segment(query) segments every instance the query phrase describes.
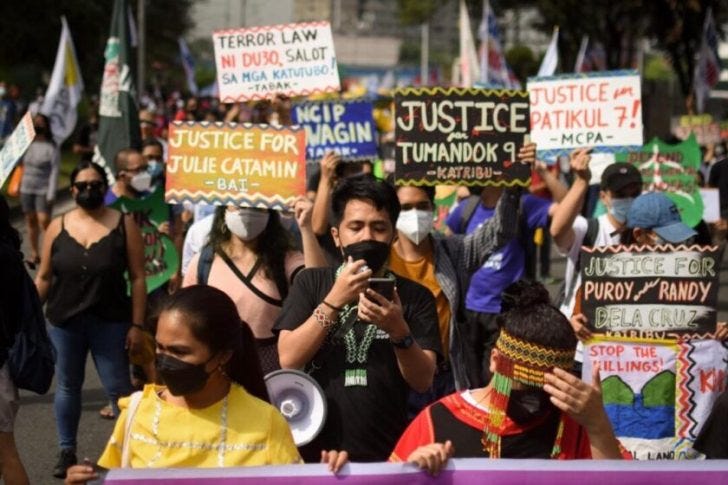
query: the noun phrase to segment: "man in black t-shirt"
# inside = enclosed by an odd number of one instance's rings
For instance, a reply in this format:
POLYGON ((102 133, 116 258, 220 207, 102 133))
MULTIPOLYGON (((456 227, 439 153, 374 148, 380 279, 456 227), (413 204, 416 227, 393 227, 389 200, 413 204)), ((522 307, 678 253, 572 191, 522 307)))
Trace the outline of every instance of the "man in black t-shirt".
POLYGON ((301 449, 302 455, 307 461, 319 461, 318 452, 322 449, 347 450, 352 461, 385 461, 407 423, 406 407, 409 388, 422 392, 431 386, 437 358, 441 353, 435 300, 430 291, 417 283, 392 274, 385 266, 395 233, 394 228, 400 209, 396 191, 390 186, 369 176, 344 179, 333 193, 332 205, 335 222, 331 232, 337 247, 343 252, 345 263, 338 268, 305 269, 294 281, 275 327, 279 334, 278 346, 281 366, 285 368, 306 368, 322 387, 327 397, 328 411, 324 429, 314 442, 301 449), (395 280, 391 300, 369 288, 370 277, 382 277, 395 280))

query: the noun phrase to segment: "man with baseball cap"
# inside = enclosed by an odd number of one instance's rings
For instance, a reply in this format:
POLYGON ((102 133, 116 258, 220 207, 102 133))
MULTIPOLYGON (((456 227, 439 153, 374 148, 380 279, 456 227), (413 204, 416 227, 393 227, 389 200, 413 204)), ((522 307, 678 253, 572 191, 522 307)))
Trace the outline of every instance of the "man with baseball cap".
POLYGON ((662 192, 649 192, 641 195, 634 200, 627 215, 626 227, 630 229, 629 242, 648 245, 679 244, 687 244, 692 237, 697 236, 697 232, 683 223, 676 205, 662 192))
MULTIPOLYGON (((575 177, 573 184, 553 214, 550 232, 560 252, 567 256, 564 289, 559 302, 559 308, 567 318, 571 318, 574 306, 576 291, 580 286, 579 257, 582 246, 594 247, 620 244, 620 233, 627 220, 627 215, 635 198, 640 195, 642 188, 642 179, 640 173, 633 165, 626 163, 615 163, 608 166, 603 172, 600 187, 600 199, 607 209, 607 213, 597 218, 586 218, 580 215, 588 189, 591 176, 589 169, 590 149, 578 149, 571 153, 570 165, 575 177)), ((590 334, 586 326, 572 320, 577 337, 581 340, 589 338, 590 334)), ((581 362, 581 353, 577 351, 576 360, 581 362)))

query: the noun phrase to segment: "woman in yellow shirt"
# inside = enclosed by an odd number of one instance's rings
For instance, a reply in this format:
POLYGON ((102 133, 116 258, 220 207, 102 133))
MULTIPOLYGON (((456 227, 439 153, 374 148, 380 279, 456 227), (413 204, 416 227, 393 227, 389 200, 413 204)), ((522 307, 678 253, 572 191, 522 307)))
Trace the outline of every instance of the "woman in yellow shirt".
MULTIPOLYGON (((147 385, 144 390, 120 402, 121 413, 111 437, 98 463, 103 468, 131 467, 137 468, 208 467, 278 465, 301 462, 286 421, 269 402, 252 333, 247 325, 241 325, 235 305, 225 293, 210 286, 193 286, 178 291, 165 303, 159 318, 156 336, 157 346, 156 370, 166 386, 147 385)), ((93 467, 86 465, 76 465, 68 469, 66 484, 79 484, 95 478, 93 467)), ((324 452, 321 457, 335 471, 346 462, 346 452, 324 452)))

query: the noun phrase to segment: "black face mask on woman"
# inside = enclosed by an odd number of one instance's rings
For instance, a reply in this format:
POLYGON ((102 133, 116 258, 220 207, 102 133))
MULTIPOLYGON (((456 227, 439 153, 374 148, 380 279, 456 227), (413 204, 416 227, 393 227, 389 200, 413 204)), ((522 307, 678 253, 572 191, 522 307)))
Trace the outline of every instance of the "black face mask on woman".
POLYGON ((556 407, 551 403, 549 394, 541 389, 526 389, 524 390, 512 390, 509 399, 506 414, 511 419, 517 424, 522 425, 526 424, 544 416, 556 407))
POLYGON ((157 354, 155 361, 155 367, 157 372, 171 394, 175 396, 181 396, 191 394, 199 391, 205 386, 210 374, 205 370, 205 366, 209 361, 199 364, 192 364, 181 360, 166 354, 157 354))
POLYGON ((104 187, 89 187, 84 190, 78 192, 75 198, 76 203, 81 207, 88 210, 96 209, 103 205, 105 193, 104 191, 104 187))
POLYGON ((362 259, 366 260, 366 265, 375 273, 381 269, 389 256, 390 250, 390 244, 374 240, 365 240, 343 247, 344 258, 351 256, 354 261, 362 259))

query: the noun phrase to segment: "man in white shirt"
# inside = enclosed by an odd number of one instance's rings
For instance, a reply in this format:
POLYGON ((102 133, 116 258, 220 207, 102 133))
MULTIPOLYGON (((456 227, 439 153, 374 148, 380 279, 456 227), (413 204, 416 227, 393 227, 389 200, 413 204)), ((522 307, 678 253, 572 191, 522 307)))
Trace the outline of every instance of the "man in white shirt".
MULTIPOLYGON (((568 319, 572 317, 576 293, 581 283, 579 272, 579 254, 582 246, 598 247, 619 244, 619 234, 625 225, 629 209, 634 199, 642 192, 642 179, 640 173, 633 165, 626 163, 614 163, 604 170, 600 185, 600 199, 607 209, 607 213, 595 219, 588 219, 580 215, 588 189, 591 176, 589 169, 590 149, 577 149, 571 155, 570 165, 575 177, 573 184, 553 214, 550 232, 560 252, 567 256, 563 300, 560 305, 560 309, 568 319)), ((585 340, 592 336, 585 325, 572 321, 577 337, 581 340, 585 340)), ((579 351, 576 360, 581 361, 579 351)))

